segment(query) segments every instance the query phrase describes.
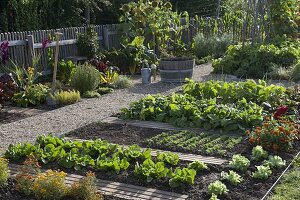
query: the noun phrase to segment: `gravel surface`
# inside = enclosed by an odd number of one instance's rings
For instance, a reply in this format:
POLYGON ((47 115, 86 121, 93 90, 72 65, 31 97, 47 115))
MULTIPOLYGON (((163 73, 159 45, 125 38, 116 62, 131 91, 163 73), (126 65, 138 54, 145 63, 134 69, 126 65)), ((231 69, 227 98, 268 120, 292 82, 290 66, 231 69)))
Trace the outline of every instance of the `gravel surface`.
MULTIPOLYGON (((155 94, 159 93, 164 94, 169 94, 179 90, 182 88, 182 84, 163 83, 159 81, 159 78, 153 83, 149 85, 142 85, 140 77, 134 80, 134 87, 128 89, 118 90, 114 92, 95 99, 85 99, 78 103, 67 106, 14 122, 0 126, 0 152, 6 148, 10 143, 14 144, 18 142, 33 142, 39 134, 58 133, 65 133, 91 123, 99 121, 104 118, 108 117, 119 112, 121 108, 129 106, 130 102, 137 100, 149 94, 155 94)), ((207 80, 212 69, 210 64, 195 66, 193 80, 207 80)))

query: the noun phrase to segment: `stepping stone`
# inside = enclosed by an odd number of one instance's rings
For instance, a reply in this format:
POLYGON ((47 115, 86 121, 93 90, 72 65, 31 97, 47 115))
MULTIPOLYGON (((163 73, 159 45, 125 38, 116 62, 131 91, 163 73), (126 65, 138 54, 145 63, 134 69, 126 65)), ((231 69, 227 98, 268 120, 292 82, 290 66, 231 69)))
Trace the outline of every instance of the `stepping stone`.
MULTIPOLYGON (((155 157, 155 155, 156 157, 158 152, 161 153, 171 152, 172 153, 178 154, 180 160, 185 161, 193 162, 194 161, 198 161, 196 160, 203 162, 207 164, 210 164, 221 165, 229 161, 227 160, 214 157, 205 156, 193 154, 188 154, 184 153, 167 151, 155 149, 151 149, 151 155, 155 157)), ((90 140, 86 140, 75 138, 65 137, 65 139, 66 139, 74 141, 92 141, 90 140)), ((141 149, 145 150, 148 148, 142 148, 141 149)), ((124 145, 122 146, 126 146, 128 145, 124 145)))
MULTIPOLYGON (((95 180, 96 184, 97 191, 105 195, 115 196, 116 197, 125 199, 140 200, 147 200, 151 199, 156 200, 167 200, 171 199, 178 200, 184 200, 188 198, 188 195, 184 195, 176 193, 155 189, 142 187, 129 184, 98 179, 95 180)), ((65 181, 66 184, 70 185, 84 177, 80 175, 67 173, 67 175, 65 181)), ((20 165, 10 164, 9 165, 11 172, 11 176, 15 176, 18 172, 20 165)), ((47 170, 41 170, 43 172, 47 170)))

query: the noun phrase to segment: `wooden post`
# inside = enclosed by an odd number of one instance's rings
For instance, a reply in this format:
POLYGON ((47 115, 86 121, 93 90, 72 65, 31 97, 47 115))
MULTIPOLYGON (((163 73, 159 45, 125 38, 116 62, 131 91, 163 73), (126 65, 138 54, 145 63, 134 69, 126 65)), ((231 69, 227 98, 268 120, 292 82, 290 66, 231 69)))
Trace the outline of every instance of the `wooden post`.
POLYGON ((103 31, 103 38, 105 47, 109 50, 110 49, 109 40, 109 32, 107 26, 104 26, 103 31))
POLYGON ((59 49, 59 43, 60 39, 63 34, 59 32, 57 32, 55 33, 56 39, 56 45, 55 56, 55 60, 53 74, 52 90, 52 94, 53 93, 55 92, 56 84, 57 67, 58 63, 59 49))
POLYGON ((33 35, 29 35, 27 36, 28 44, 28 66, 33 67, 33 59, 35 58, 34 43, 34 39, 33 35))

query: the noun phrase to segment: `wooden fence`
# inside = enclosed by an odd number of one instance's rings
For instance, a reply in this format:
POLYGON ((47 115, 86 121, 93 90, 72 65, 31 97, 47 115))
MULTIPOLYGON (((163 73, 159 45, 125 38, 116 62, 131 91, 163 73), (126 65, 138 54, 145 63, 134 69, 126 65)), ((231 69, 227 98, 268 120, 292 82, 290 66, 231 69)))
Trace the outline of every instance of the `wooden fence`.
MULTIPOLYGON (((47 30, 28 31, 22 32, 0 33, 0 44, 5 41, 9 41, 9 57, 13 62, 19 66, 27 67, 32 65, 32 61, 33 55, 40 55, 39 66, 41 66, 40 70, 45 71, 49 70, 48 65, 48 60, 47 48, 54 48, 55 42, 48 43, 48 47, 42 50, 42 42, 50 36, 48 35, 54 36, 55 32, 59 32, 64 33, 59 43, 60 47, 59 55, 59 59, 63 59, 68 57, 77 55, 76 39, 78 33, 82 33, 86 31, 86 27, 70 27, 72 28, 67 28, 47 30)), ((120 47, 120 34, 117 30, 117 24, 113 24, 111 25, 99 25, 95 26, 95 30, 98 34, 99 42, 100 47, 109 49, 113 47, 118 48, 120 47)))

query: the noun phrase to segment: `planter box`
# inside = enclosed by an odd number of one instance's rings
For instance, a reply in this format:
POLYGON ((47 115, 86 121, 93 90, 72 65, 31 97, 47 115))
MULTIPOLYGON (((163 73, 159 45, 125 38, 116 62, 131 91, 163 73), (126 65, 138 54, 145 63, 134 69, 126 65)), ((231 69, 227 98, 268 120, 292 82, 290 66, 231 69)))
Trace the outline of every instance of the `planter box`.
POLYGON ((161 81, 164 82, 185 82, 186 77, 187 78, 192 78, 194 65, 195 65, 195 61, 194 59, 179 57, 177 58, 170 58, 162 59, 159 61, 159 65, 161 81))

